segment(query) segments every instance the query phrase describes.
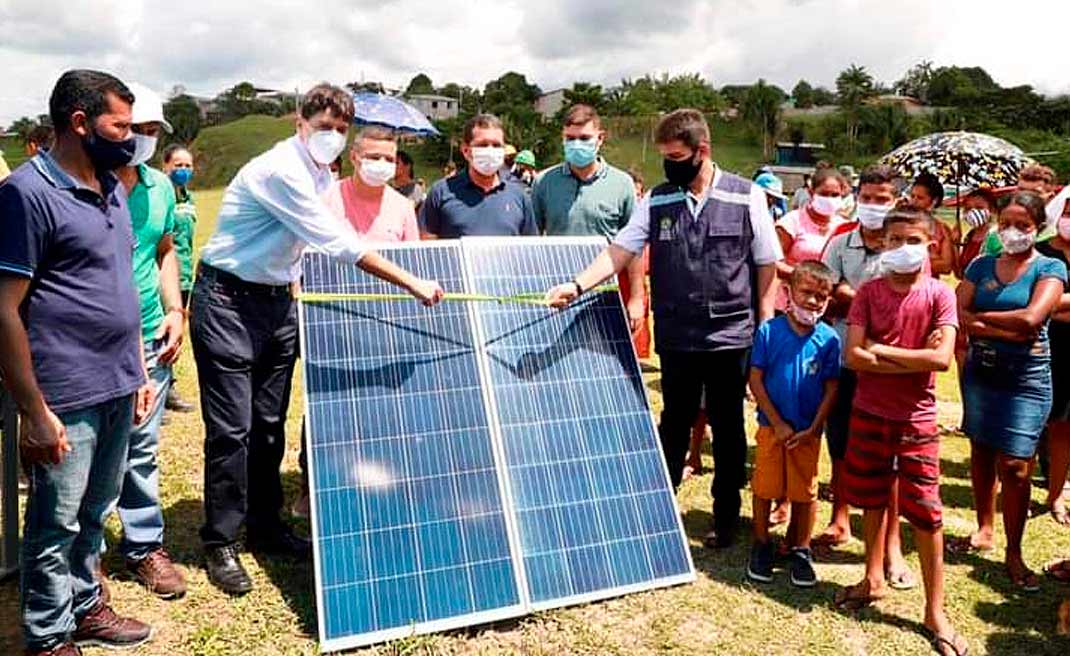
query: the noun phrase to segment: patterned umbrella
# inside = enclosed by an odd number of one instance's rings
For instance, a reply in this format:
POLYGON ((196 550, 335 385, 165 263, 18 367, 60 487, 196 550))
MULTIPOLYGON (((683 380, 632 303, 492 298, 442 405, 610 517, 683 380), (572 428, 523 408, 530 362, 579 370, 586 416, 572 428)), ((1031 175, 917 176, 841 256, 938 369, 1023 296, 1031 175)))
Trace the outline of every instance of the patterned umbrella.
POLYGON ((981 187, 998 188, 1016 184, 1019 170, 1032 161, 1021 149, 1002 139, 983 134, 959 131, 930 134, 905 144, 882 158, 879 163, 889 165, 905 178, 912 179, 926 171, 936 176, 945 187, 957 186, 973 188, 981 187))
POLYGON ((354 95, 355 112, 354 123, 360 125, 379 125, 401 132, 426 136, 439 136, 439 132, 421 111, 399 98, 371 92, 361 92, 354 95))

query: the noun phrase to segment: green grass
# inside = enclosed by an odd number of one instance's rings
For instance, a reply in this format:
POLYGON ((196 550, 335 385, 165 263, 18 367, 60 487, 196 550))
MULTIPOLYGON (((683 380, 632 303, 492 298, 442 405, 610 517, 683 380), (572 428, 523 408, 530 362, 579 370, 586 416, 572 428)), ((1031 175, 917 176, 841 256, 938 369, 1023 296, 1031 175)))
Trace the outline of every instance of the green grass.
POLYGON ((13 136, 7 137, 0 137, 0 151, 2 151, 4 159, 12 171, 27 159, 25 153, 24 145, 20 137, 13 136))
MULTIPOLYGON (((710 511, 709 474, 685 483, 678 496, 699 577, 694 584, 534 615, 519 620, 442 635, 416 637, 360 653, 391 655, 465 654, 583 655, 592 654, 651 655, 797 655, 801 654, 926 655, 932 652, 920 631, 923 597, 920 590, 896 594, 856 616, 840 614, 829 606, 834 590, 861 577, 862 547, 857 543, 816 567, 822 582, 812 592, 791 589, 782 573, 771 586, 755 586, 744 581, 748 540, 725 552, 712 552, 700 546, 710 511)), ((130 653, 138 656, 284 654, 317 654, 311 563, 289 564, 242 556, 257 585, 248 597, 232 601, 209 584, 201 567, 197 530, 202 520, 202 427, 198 414, 175 415, 163 432, 160 457, 163 502, 167 523, 167 546, 190 581, 190 594, 182 601, 166 602, 155 599, 121 575, 122 567, 113 551, 107 556, 115 608, 152 622, 157 630, 153 642, 130 653)), ((1001 567, 1002 531, 998 552, 989 557, 954 558, 947 568, 947 607, 953 621, 970 641, 974 653, 1041 656, 1070 654, 1070 640, 1053 637, 1057 602, 1069 590, 1046 581, 1041 595, 1021 596, 1010 589, 1001 567)), ((960 435, 949 434, 943 445, 943 492, 948 533, 966 536, 973 526, 968 475, 968 443, 960 435)), ((1046 516, 1029 521, 1025 543, 1026 559, 1036 568, 1053 557, 1070 555, 1070 533, 1046 516)), ((16 586, 10 581, 0 585, 0 654, 15 654, 20 647, 16 586)), ((300 377, 288 421, 288 448, 282 471, 289 499, 297 495, 300 377)), ((939 377, 941 424, 958 425, 958 386, 953 373, 939 377)), ((212 231, 221 190, 198 193, 201 218, 197 240, 202 245, 212 231)), ((179 389, 186 398, 197 400, 194 369, 188 348, 177 368, 179 389)), ((645 376, 656 411, 661 406, 657 373, 645 376)), ((908 559, 917 572, 917 558, 907 529, 908 559)), ((110 544, 115 544, 117 524, 109 522, 110 544)), ((828 462, 822 461, 822 480, 828 480, 828 462)), ((820 520, 827 518, 827 504, 820 504, 820 520)))

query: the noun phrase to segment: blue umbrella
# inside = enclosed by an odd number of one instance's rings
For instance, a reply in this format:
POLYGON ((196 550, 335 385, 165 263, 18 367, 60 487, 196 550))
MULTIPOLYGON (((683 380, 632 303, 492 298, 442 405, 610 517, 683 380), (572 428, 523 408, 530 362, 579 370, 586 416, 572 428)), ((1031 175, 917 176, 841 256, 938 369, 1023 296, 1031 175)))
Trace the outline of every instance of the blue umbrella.
POLYGON ((361 92, 354 95, 355 112, 354 123, 358 125, 377 125, 387 127, 401 132, 426 136, 439 136, 440 133, 420 110, 398 98, 371 92, 361 92))

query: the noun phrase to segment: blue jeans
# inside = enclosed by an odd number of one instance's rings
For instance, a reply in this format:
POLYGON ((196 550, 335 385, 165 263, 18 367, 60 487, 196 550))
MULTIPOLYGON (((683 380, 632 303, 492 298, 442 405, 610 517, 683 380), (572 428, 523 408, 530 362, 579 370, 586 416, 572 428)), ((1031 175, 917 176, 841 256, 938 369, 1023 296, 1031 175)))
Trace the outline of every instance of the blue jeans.
POLYGON ((159 362, 158 357, 165 341, 158 339, 144 342, 144 354, 150 380, 156 391, 154 404, 149 414, 141 424, 133 427, 130 434, 127 466, 118 500, 117 508, 123 529, 123 537, 119 550, 126 559, 139 560, 163 545, 164 522, 159 493, 159 471, 157 459, 160 431, 165 405, 165 400, 172 381, 172 367, 159 362))
POLYGON ((58 465, 32 465, 28 470, 30 489, 23 530, 21 578, 23 629, 27 647, 33 650, 49 649, 67 640, 78 622, 99 602, 100 588, 94 577, 98 561, 105 517, 118 496, 125 465, 133 413, 133 396, 126 396, 90 407, 60 414, 71 450, 58 465))

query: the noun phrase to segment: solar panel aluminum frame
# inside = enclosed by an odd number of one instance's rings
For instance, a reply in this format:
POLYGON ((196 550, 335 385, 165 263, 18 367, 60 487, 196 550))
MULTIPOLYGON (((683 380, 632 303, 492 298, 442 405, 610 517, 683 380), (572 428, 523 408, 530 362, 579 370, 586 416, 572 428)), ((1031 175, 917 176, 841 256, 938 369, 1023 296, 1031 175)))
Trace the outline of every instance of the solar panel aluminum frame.
MULTIPOLYGON (((509 488, 503 475, 501 448, 494 429, 496 421, 487 404, 490 391, 484 383, 481 391, 489 427, 489 434, 504 517, 519 599, 517 604, 487 611, 455 616, 388 629, 332 639, 327 637, 324 592, 321 576, 324 555, 320 553, 320 540, 312 539, 313 551, 318 633, 321 650, 325 652, 336 652, 424 634, 441 632, 520 617, 530 613, 530 605, 527 601, 527 585, 517 564, 521 558, 516 520, 507 503, 509 488)), ((318 499, 315 488, 315 460, 312 441, 311 413, 306 411, 304 417, 310 492, 310 522, 314 531, 319 525, 318 499)), ((459 240, 435 240, 371 245, 380 253, 409 249, 436 249, 459 248, 459 240)), ((483 374, 478 337, 473 329, 473 342, 481 378, 483 374)), ((308 330, 300 330, 301 354, 307 353, 308 330)), ((460 247, 461 269, 466 288, 469 283, 464 262, 463 247, 460 247)), ((304 408, 311 408, 307 384, 302 387, 304 408)), ((306 310, 303 303, 298 304, 299 323, 304 327, 306 310)), ((466 305, 469 325, 475 326, 474 311, 470 303, 466 305)), ((448 288, 446 292, 465 292, 448 288)), ((423 272, 412 272, 417 275, 426 276, 423 272)))
MULTIPOLYGON (((556 598, 541 602, 530 602, 530 590, 525 587, 521 594, 528 599, 529 613, 588 603, 641 592, 694 582, 696 578, 693 560, 689 549, 686 554, 689 570, 684 574, 623 586, 598 590, 582 594, 556 598)), ((596 245, 604 247, 608 242, 604 237, 568 236, 545 236, 540 238, 524 237, 465 237, 461 239, 463 250, 480 246, 522 246, 536 242, 545 245, 596 245)), ((505 477, 511 476, 504 452, 504 440, 497 407, 491 388, 489 357, 486 348, 479 348, 477 355, 486 384, 485 389, 493 411, 490 416, 492 432, 500 452, 500 468, 505 477)), ((473 307, 469 312, 474 316, 475 338, 480 345, 485 345, 488 339, 482 320, 473 307)), ((515 526, 516 532, 516 566, 526 582, 527 574, 520 542, 519 528, 515 526)), ((672 494, 672 499, 679 533, 684 545, 689 544, 676 496, 672 494)), ((463 263, 466 273, 465 278, 470 290, 476 291, 473 284, 474 273, 470 259, 465 252, 463 263)), ((664 481, 668 489, 672 489, 671 479, 665 459, 659 443, 664 481)), ((510 514, 515 514, 516 507, 512 499, 512 482, 510 478, 507 487, 510 514)), ((654 436, 658 435, 657 426, 652 413, 647 412, 647 419, 654 436)), ((642 384, 643 395, 646 407, 650 408, 649 390, 642 384)), ((629 320, 622 300, 619 305, 623 321, 629 320)), ((633 342, 632 351, 638 370, 638 357, 635 353, 633 342)))

